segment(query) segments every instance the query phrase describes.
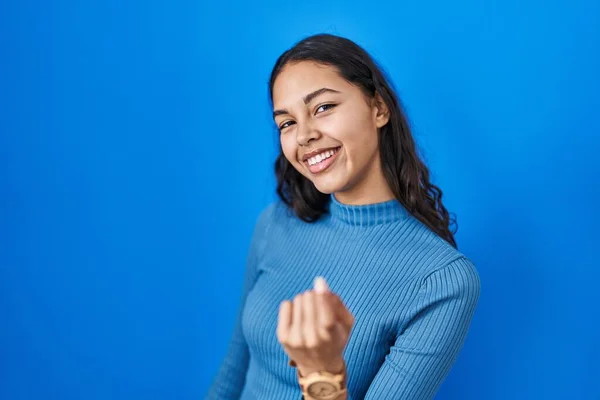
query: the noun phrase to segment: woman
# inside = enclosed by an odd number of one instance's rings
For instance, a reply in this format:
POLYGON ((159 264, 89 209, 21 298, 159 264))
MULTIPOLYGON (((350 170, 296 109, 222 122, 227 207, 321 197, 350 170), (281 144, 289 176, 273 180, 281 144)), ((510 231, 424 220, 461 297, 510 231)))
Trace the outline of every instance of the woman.
POLYGON ((273 69, 269 85, 274 119, 279 131, 281 150, 275 164, 279 200, 268 206, 259 216, 251 243, 240 309, 228 352, 208 392, 207 399, 429 399, 434 396, 460 351, 479 297, 480 280, 473 263, 457 250, 447 210, 442 206, 442 191, 430 182, 428 169, 418 156, 409 127, 394 91, 370 56, 352 41, 326 33, 306 38, 280 56, 273 69))

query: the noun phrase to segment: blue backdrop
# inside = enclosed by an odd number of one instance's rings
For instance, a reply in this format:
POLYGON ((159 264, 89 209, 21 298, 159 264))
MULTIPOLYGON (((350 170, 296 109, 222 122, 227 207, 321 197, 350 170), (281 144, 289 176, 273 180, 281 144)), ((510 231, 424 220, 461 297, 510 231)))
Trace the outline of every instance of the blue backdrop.
POLYGON ((278 55, 307 34, 326 32, 348 36, 369 50, 390 75, 408 111, 418 143, 449 208, 459 216, 458 248, 476 263, 482 280, 482 296, 463 351, 439 393, 438 399, 600 399, 600 311, 598 252, 599 143, 600 73, 600 4, 592 1, 560 1, 292 2, 265 1, 254 5, 200 2, 98 1, 17 1, 0 3, 0 228, 0 399, 198 399, 204 394, 224 355, 237 311, 246 254, 256 215, 275 195, 271 168, 277 145, 267 101, 267 77, 278 55))

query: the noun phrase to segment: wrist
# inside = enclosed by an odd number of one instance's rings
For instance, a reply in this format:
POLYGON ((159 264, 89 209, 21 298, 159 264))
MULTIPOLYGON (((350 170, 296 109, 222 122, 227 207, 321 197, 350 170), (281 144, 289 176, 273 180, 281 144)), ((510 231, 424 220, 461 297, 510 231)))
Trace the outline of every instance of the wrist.
POLYGON ((300 375, 304 377, 314 372, 320 372, 324 371, 333 374, 338 374, 345 373, 346 366, 345 365, 345 359, 341 358, 328 363, 324 365, 308 366, 297 364, 295 365, 300 375))

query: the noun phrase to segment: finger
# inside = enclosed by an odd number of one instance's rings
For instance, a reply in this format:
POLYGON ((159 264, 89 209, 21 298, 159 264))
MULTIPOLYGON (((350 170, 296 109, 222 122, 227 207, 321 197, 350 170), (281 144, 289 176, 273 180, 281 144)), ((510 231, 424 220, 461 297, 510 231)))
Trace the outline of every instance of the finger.
POLYGON ((300 292, 293 300, 293 315, 292 319, 293 319, 290 335, 290 344, 293 346, 302 346, 303 342, 302 328, 303 326, 303 296, 300 292))
POLYGON ((318 293, 315 297, 315 307, 317 315, 318 323, 318 331, 320 336, 323 340, 327 341, 331 340, 331 334, 336 323, 336 315, 327 298, 327 294, 323 293, 318 293))
POLYGON ((314 281, 313 285, 316 293, 322 293, 329 292, 330 290, 326 281, 323 277, 319 276, 314 279, 314 281))
POLYGON ((280 304, 277 329, 277 337, 280 342, 284 342, 289 337, 289 333, 291 329, 292 319, 292 301, 286 300, 281 303, 280 304))
POLYGON ((314 299, 315 295, 313 291, 306 291, 303 296, 303 324, 304 342, 307 347, 314 347, 318 344, 317 323, 317 317, 315 307, 315 303, 314 299))
POLYGON ((339 296, 334 294, 331 298, 333 303, 333 307, 335 311, 335 314, 338 319, 347 329, 351 329, 354 323, 354 318, 353 316, 343 303, 339 296))

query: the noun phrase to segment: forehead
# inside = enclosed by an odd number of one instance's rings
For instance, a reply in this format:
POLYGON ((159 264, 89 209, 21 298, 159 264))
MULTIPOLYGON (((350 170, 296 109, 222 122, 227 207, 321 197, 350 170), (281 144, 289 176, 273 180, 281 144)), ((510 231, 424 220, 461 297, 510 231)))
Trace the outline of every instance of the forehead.
POLYGON ((325 87, 341 91, 347 90, 350 85, 346 80, 342 78, 334 67, 325 65, 318 64, 308 61, 302 61, 295 63, 287 64, 278 75, 273 86, 273 101, 274 109, 289 103, 300 101, 302 97, 311 92, 319 89, 325 87))

